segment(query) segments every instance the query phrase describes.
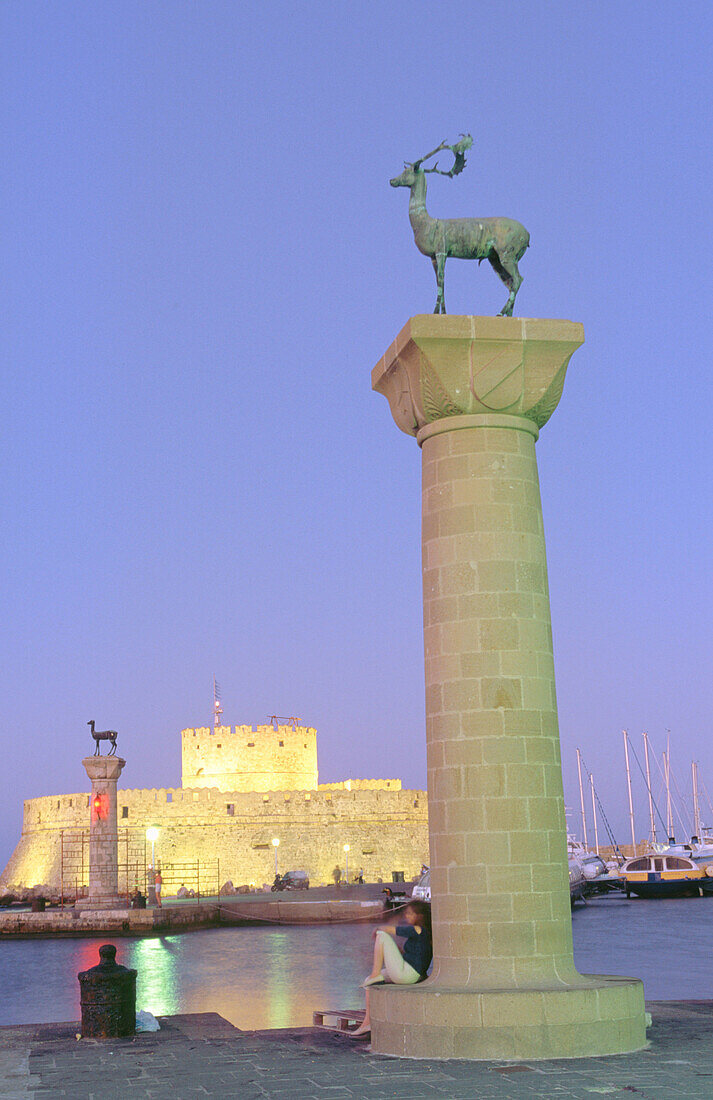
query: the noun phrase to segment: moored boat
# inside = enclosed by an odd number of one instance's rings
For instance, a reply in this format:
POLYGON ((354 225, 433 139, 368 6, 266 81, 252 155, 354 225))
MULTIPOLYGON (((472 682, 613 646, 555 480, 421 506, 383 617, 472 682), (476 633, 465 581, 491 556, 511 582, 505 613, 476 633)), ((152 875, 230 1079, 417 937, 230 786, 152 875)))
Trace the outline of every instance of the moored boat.
POLYGON ((618 866, 613 860, 611 866, 607 865, 602 858, 594 853, 587 853, 577 857, 581 866, 586 883, 585 892, 586 896, 619 890, 623 887, 618 866))
POLYGON ((699 866, 689 857, 678 854, 650 853, 627 860, 620 869, 620 874, 627 896, 633 893, 642 898, 693 896, 713 892, 713 879, 708 873, 708 867, 699 866))
POLYGON ((570 902, 572 909, 578 900, 585 901, 585 891, 587 883, 580 863, 576 858, 570 857, 568 862, 569 869, 570 902))

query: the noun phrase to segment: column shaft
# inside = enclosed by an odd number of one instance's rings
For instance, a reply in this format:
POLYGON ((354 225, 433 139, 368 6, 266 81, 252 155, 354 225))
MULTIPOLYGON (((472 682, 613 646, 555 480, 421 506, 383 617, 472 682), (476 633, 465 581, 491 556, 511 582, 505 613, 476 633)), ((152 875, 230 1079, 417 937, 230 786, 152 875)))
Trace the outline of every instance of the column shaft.
POLYGON ((518 427, 488 426, 483 415, 478 426, 449 430, 446 420, 423 431, 423 576, 430 837, 434 916, 435 981, 448 985, 506 988, 573 975, 563 800, 546 561, 535 448, 536 426, 527 420, 513 421, 518 427))
POLYGON ((83 763, 92 784, 90 801, 89 881, 88 896, 85 903, 109 904, 118 902, 118 835, 117 812, 117 783, 126 761, 116 756, 92 756, 84 759, 83 763))

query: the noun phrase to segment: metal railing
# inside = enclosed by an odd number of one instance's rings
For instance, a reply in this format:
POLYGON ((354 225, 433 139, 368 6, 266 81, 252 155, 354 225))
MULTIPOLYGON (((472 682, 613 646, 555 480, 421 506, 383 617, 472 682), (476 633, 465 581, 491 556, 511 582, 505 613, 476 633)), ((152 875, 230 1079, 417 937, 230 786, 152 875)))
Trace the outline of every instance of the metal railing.
MULTIPOLYGON (((118 894, 129 902, 141 890, 147 896, 154 883, 146 836, 143 829, 119 829, 117 846, 118 894)), ((87 895, 89 882, 89 829, 73 831, 60 830, 60 903, 62 908, 87 895)), ((220 860, 198 860, 175 862, 157 860, 157 868, 161 873, 163 884, 163 896, 175 894, 184 886, 192 900, 200 901, 201 896, 220 894, 220 860)))

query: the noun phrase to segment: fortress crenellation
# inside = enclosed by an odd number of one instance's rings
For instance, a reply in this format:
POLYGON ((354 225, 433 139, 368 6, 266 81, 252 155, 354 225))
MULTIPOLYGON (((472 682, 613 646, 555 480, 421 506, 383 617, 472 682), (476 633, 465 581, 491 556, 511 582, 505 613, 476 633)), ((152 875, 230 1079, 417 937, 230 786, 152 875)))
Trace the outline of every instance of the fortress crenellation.
MULTIPOLYGON (((183 785, 177 788, 124 789, 117 792, 120 863, 145 869, 147 857, 146 828, 158 827, 157 855, 164 867, 220 863, 220 880, 256 884, 271 881, 274 870, 273 838, 279 839, 280 869, 306 869, 313 882, 329 881, 335 864, 344 867, 344 844, 350 845, 350 867, 363 869, 368 878, 390 880, 393 869, 412 877, 428 857, 426 792, 402 789, 400 779, 354 779, 318 784, 316 729, 273 725, 184 729, 181 734, 183 785)), ((0 879, 0 890, 11 884, 29 886, 39 883, 53 885, 84 873, 84 838, 88 833, 90 796, 86 791, 27 799, 24 803, 22 837, 0 879), (67 868, 67 852, 74 852, 70 875, 67 868)))
MULTIPOLYGON (((153 824, 157 826, 180 818, 215 823, 223 815, 230 817, 248 816, 289 817, 293 819, 298 811, 307 815, 330 813, 336 815, 351 814, 356 807, 368 814, 379 809, 404 813, 418 807, 420 801, 426 797, 425 792, 383 787, 378 780, 362 781, 374 786, 357 786, 357 780, 322 787, 316 790, 275 790, 259 792, 229 791, 211 788, 120 789, 117 793, 119 827, 133 827, 153 824)), ((42 796, 24 801, 24 827, 31 831, 38 828, 83 828, 86 824, 90 796, 81 792, 67 796, 42 796)))
POLYGON ((318 786, 317 738, 316 729, 293 725, 260 725, 256 726, 228 726, 188 728, 182 731, 182 786, 191 788, 216 786, 223 789, 260 791, 274 789, 310 789, 318 786))

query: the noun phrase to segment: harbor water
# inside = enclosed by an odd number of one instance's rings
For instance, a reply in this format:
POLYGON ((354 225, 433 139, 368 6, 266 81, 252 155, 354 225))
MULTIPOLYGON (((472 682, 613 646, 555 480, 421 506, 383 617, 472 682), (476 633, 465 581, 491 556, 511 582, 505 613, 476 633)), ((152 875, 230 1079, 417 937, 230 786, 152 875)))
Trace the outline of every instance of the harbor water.
MULTIPOLYGON (((324 926, 220 928, 164 937, 116 938, 119 963, 138 969, 137 1006, 158 1015, 217 1012, 243 1030, 311 1025, 313 1010, 363 1006, 363 994, 359 987, 369 968, 373 924, 344 924, 324 926)), ((622 895, 592 900, 586 907, 578 906, 573 915, 575 961, 580 972, 640 976, 649 1000, 713 999, 713 959, 708 949, 713 925, 713 898, 658 900, 625 899, 622 895)), ((101 937, 76 939, 50 938, 0 941, 1 1025, 77 1020, 79 1016, 78 972, 97 964, 101 937)))

